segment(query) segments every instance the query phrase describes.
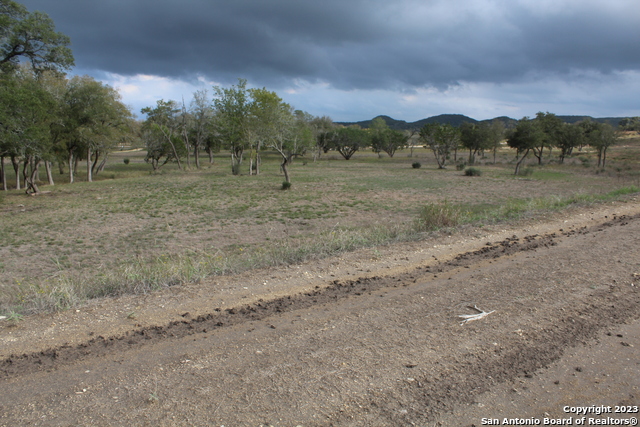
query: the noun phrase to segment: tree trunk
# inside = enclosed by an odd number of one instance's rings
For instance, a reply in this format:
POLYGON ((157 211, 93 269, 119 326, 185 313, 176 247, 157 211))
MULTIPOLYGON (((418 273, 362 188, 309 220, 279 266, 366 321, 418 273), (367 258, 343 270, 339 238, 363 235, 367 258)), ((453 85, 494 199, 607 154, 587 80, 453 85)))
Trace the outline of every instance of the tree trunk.
POLYGON ((59 172, 61 176, 62 175, 65 173, 64 166, 65 166, 63 161, 58 161, 59 172))
POLYGON ((13 168, 15 173, 16 181, 15 189, 20 191, 21 187, 20 182, 19 165, 19 161, 17 157, 15 156, 11 156, 11 160, 13 168))
POLYGON ((190 169, 191 167, 190 152, 189 147, 188 136, 185 134, 183 142, 185 146, 186 150, 185 149, 186 155, 187 165, 187 169, 190 169))
POLYGON ((2 189, 3 191, 7 191, 6 175, 6 170, 4 161, 5 157, 4 156, 0 156, 0 181, 2 185, 2 189))
MULTIPOLYGON (((179 170, 183 170, 179 155, 178 154, 175 146, 171 138, 172 136, 172 131, 171 131, 167 133, 164 129, 160 128, 163 134, 169 143, 172 149, 173 154, 177 162, 179 170)), ((188 149, 187 152, 188 154, 188 149)))
POLYGON ((260 151, 261 145, 259 142, 256 151, 256 175, 259 175, 260 171, 261 162, 260 151))
POLYGON ((195 145, 194 148, 194 154, 195 164, 197 169, 200 169, 199 150, 199 145, 195 145))
MULTIPOLYGON (((28 177, 25 177, 25 189, 27 194, 39 194, 40 192, 38 187, 36 183, 36 179, 41 161, 41 159, 36 160, 38 161, 34 161, 33 167, 31 168, 31 172, 28 177)), ((26 169, 26 164, 31 162, 25 162, 25 167, 26 169)))
POLYGON ((68 162, 69 168, 69 182, 70 184, 74 182, 74 159, 73 152, 69 152, 68 162))
POLYGON ((90 148, 87 148, 87 174, 87 182, 92 182, 92 170, 91 159, 92 153, 90 148))
POLYGON ((27 183, 27 179, 29 174, 29 168, 31 158, 29 157, 27 157, 24 159, 22 172, 23 177, 23 181, 26 187, 27 183))
POLYGON ((288 165, 290 161, 285 157, 283 157, 283 162, 281 163, 281 167, 285 177, 285 181, 288 183, 290 183, 290 178, 288 170, 288 165))
POLYGON ((534 153, 534 155, 538 160, 538 165, 542 165, 542 160, 544 152, 544 146, 541 146, 543 147, 533 149, 534 153))
POLYGON ((249 170, 249 174, 251 177, 254 173, 254 150, 251 146, 249 155, 250 154, 249 170))
POLYGON ((104 157, 97 169, 95 173, 95 175, 96 175, 104 170, 108 157, 108 152, 104 157))
POLYGON ((95 175, 96 173, 96 169, 100 155, 100 150, 96 151, 94 156, 94 160, 91 167, 92 175, 95 175))
POLYGON ((514 175, 518 175, 520 167, 522 163, 529 153, 530 149, 527 149, 521 159, 516 163, 516 167, 514 175))
POLYGON ((35 181, 38 182, 40 181, 39 171, 39 167, 35 167, 35 162, 33 159, 30 163, 30 167, 32 168, 32 172, 35 168, 35 181))
POLYGON ((51 162, 47 161, 45 161, 45 168, 49 185, 55 185, 52 174, 51 162))

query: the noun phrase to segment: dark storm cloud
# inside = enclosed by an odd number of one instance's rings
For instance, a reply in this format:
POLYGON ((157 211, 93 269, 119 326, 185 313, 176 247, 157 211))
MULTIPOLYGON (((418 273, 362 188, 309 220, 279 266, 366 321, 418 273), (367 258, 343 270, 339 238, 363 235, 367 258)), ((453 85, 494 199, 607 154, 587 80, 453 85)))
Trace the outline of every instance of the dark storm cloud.
POLYGON ((426 86, 444 87, 460 81, 501 83, 516 81, 531 73, 568 75, 574 70, 586 69, 605 73, 615 70, 636 70, 640 68, 640 9, 635 0, 534 2, 498 0, 418 1, 330 0, 321 2, 298 0, 189 0, 110 0, 101 2, 82 0, 24 0, 29 10, 43 10, 55 20, 58 29, 71 37, 78 68, 102 70, 125 75, 150 74, 179 78, 201 74, 225 84, 243 76, 256 83, 279 86, 292 79, 327 82, 339 89, 401 89, 426 86))

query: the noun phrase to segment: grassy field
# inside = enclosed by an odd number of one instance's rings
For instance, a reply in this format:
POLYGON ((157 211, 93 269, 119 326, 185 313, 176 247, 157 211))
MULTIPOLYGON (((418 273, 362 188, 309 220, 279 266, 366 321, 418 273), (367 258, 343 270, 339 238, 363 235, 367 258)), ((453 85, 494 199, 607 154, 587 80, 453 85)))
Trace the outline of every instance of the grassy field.
POLYGON ((173 165, 166 165, 160 173, 152 174, 141 151, 114 152, 106 169, 89 184, 80 173, 75 184, 64 184, 65 175, 55 175, 61 184, 40 187, 45 193, 33 198, 16 189, 0 195, 0 314, 25 314, 74 307, 91 298, 128 292, 148 292, 154 289, 263 266, 291 263, 364 247, 422 238, 435 229, 463 224, 482 225, 563 208, 573 204, 595 203, 638 191, 640 184, 640 137, 628 137, 611 150, 606 171, 595 169, 595 153, 584 150, 560 165, 549 160, 544 166, 529 165, 521 177, 513 177, 513 151, 499 151, 495 165, 492 156, 476 165, 482 176, 467 177, 452 164, 447 170, 437 170, 432 154, 421 148, 408 158, 408 151, 399 151, 393 159, 368 152, 358 153, 348 162, 336 153, 323 154, 316 163, 309 158, 296 159, 291 169, 293 187, 283 192, 277 155, 265 152, 260 176, 231 176, 228 156, 222 153, 202 169, 179 173, 173 165), (416 161, 423 165, 418 170, 411 167, 416 161))

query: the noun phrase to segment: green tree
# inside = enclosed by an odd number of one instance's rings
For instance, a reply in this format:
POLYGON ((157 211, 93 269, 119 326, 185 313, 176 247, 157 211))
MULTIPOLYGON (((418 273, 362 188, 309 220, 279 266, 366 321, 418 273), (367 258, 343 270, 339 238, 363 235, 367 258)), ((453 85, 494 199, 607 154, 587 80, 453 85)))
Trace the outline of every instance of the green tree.
POLYGON ((246 86, 247 82, 245 79, 238 79, 238 84, 228 88, 223 88, 218 86, 214 87, 215 96, 214 101, 215 114, 214 119, 214 126, 217 137, 230 150, 232 171, 233 174, 239 174, 244 152, 248 145, 250 136, 249 131, 251 112, 251 104, 246 86))
POLYGON ((6 191, 6 173, 4 169, 4 157, 8 155, 12 160, 16 177, 16 189, 20 189, 20 175, 19 166, 22 161, 22 175, 27 193, 40 193, 37 183, 38 171, 42 161, 49 156, 51 139, 50 134, 50 127, 55 100, 40 84, 34 74, 23 68, 10 75, 1 76, 0 95, 0 154, 2 166, 2 186, 6 191))
POLYGON ((598 154, 598 162, 597 167, 605 168, 607 151, 610 147, 616 143, 619 137, 618 133, 614 130, 612 126, 606 123, 596 123, 587 134, 586 138, 589 145, 597 150, 598 154))
POLYGON ((493 128, 491 124, 485 122, 475 123, 464 122, 460 127, 460 137, 462 147, 469 150, 469 164, 474 164, 476 156, 480 153, 495 147, 495 128, 493 128))
POLYGON ((180 116, 182 111, 174 100, 165 101, 161 99, 157 101, 155 108, 145 107, 140 111, 148 116, 143 127, 143 139, 147 145, 148 158, 155 170, 159 167, 158 163, 161 157, 166 156, 166 160, 162 165, 166 164, 170 159, 176 161, 179 169, 183 169, 180 159, 181 155, 185 155, 188 148, 182 139, 180 138, 183 126, 183 122, 180 116), (167 155, 166 149, 170 149, 170 154, 167 155), (149 157, 150 152, 153 154, 149 157))
POLYGON ((539 123, 526 117, 519 120, 515 128, 509 134, 507 140, 509 147, 517 149, 516 162, 516 166, 514 174, 518 175, 522 163, 533 149, 540 146, 543 142, 545 136, 539 126, 539 123))
POLYGON ((469 164, 475 164, 477 154, 483 155, 485 151, 493 151, 493 162, 496 163, 496 154, 504 135, 505 130, 503 121, 498 120, 494 120, 490 122, 473 123, 465 122, 461 124, 460 129, 461 135, 460 135, 462 147, 469 150, 469 164))
POLYGON ((65 147, 62 139, 64 122, 64 102, 68 81, 65 76, 60 73, 55 72, 43 72, 38 74, 38 81, 42 86, 53 98, 55 102, 53 110, 51 112, 53 119, 51 123, 51 151, 49 156, 44 161, 45 168, 49 185, 54 185, 54 181, 51 169, 54 161, 58 163, 61 175, 64 174, 65 157, 65 147))
POLYGON ((282 137, 292 124, 291 109, 289 105, 284 103, 280 97, 274 92, 269 91, 265 88, 248 90, 251 97, 249 125, 247 134, 251 151, 250 156, 250 174, 259 174, 261 161, 260 152, 265 145, 272 146, 274 142, 275 138, 282 137))
POLYGON ((383 151, 387 144, 387 136, 386 132, 389 128, 385 120, 381 117, 375 117, 372 121, 369 127, 369 131, 371 140, 371 147, 374 152, 380 156, 380 153, 383 151))
POLYGON ((190 112, 191 118, 189 131, 192 137, 190 139, 193 146, 196 168, 200 168, 199 152, 205 145, 212 131, 211 125, 213 117, 213 109, 210 102, 207 90, 195 91, 190 107, 190 112))
POLYGON ((630 117, 632 118, 628 118, 622 119, 619 123, 619 128, 624 131, 635 131, 640 132, 640 117, 630 117))
POLYGON ((327 116, 320 117, 316 117, 311 120, 310 124, 315 140, 315 149, 313 155, 314 163, 319 158, 322 152, 327 152, 329 148, 329 137, 330 133, 335 127, 335 126, 331 118, 327 116))
POLYGON ((258 143, 255 151, 260 151, 261 143, 278 152, 281 157, 281 168, 285 176, 285 182, 290 182, 289 166, 294 158, 305 154, 313 143, 313 133, 309 123, 313 118, 302 111, 294 111, 292 107, 286 103, 274 92, 269 91, 264 89, 253 89, 249 91, 253 100, 251 104, 251 111, 250 132, 258 143))
POLYGON ((503 121, 499 120, 493 120, 490 125, 489 138, 489 147, 493 153, 493 163, 496 164, 496 157, 497 151, 500 147, 505 134, 505 125, 503 121))
POLYGON ((63 114, 64 122, 62 126, 63 137, 66 142, 69 164, 70 182, 73 182, 76 159, 85 158, 87 163, 87 180, 91 181, 100 157, 106 156, 113 147, 114 142, 120 137, 119 133, 127 131, 128 121, 132 119, 132 115, 129 109, 121 102, 119 93, 114 89, 88 76, 76 76, 70 80, 64 98, 63 114))
POLYGON ((329 142, 328 146, 333 149, 337 150, 347 161, 361 148, 366 147, 370 144, 370 137, 368 132, 357 127, 353 127, 345 127, 337 128, 328 135, 329 142))
POLYGON ((27 59, 35 71, 54 70, 60 71, 69 69, 75 64, 71 49, 69 48, 70 40, 66 35, 55 31, 55 25, 47 14, 40 12, 29 12, 23 5, 11 0, 0 0, 0 71, 15 71, 21 59, 27 59))
POLYGON ((387 153, 392 158, 398 149, 402 149, 407 146, 408 136, 401 132, 387 128, 387 129, 382 130, 372 133, 371 138, 371 145, 374 152, 379 153, 383 151, 387 153))
POLYGON ((179 137, 175 135, 171 139, 167 138, 157 126, 143 126, 141 132, 141 138, 144 144, 146 152, 145 162, 150 163, 154 171, 158 170, 163 166, 175 159, 174 149, 180 144, 179 137))
POLYGON ((535 119, 538 123, 540 129, 544 135, 540 141, 538 146, 532 148, 534 155, 538 160, 538 164, 541 165, 545 147, 551 151, 556 144, 558 139, 560 130, 563 123, 562 120, 552 113, 546 112, 547 113, 538 112, 535 119))
POLYGON ((582 145, 584 140, 584 134, 583 130, 579 125, 573 124, 563 123, 557 133, 556 146, 561 149, 560 158, 560 163, 563 163, 566 156, 570 156, 574 148, 582 145))
POLYGON ((420 131, 420 136, 427 146, 432 149, 439 167, 441 169, 446 168, 446 163, 452 151, 456 149, 460 142, 460 130, 448 124, 431 123, 424 126, 420 131))

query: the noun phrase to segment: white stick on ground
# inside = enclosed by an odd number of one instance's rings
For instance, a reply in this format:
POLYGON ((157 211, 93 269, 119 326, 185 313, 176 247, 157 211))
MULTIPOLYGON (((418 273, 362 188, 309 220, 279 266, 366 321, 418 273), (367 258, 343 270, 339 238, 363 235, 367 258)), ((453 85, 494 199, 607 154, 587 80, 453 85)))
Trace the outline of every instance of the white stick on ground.
POLYGON ((459 317, 464 319, 466 319, 461 322, 461 326, 469 322, 476 320, 481 319, 494 312, 495 312, 495 310, 488 312, 486 312, 478 308, 475 305, 472 307, 480 313, 475 314, 463 315, 459 315, 459 317))

